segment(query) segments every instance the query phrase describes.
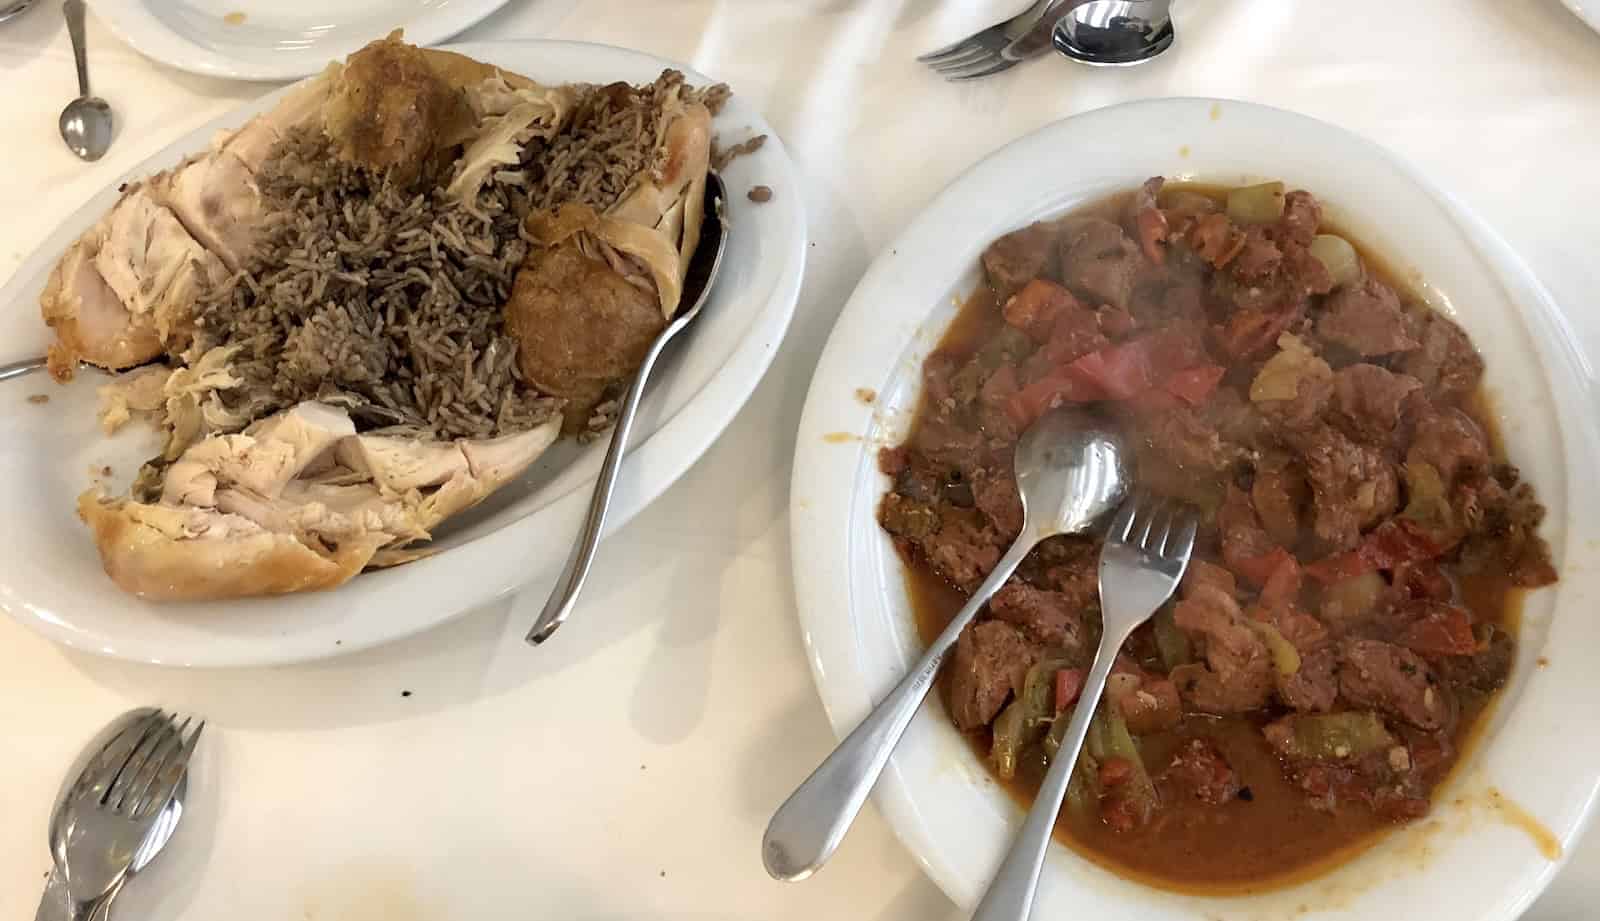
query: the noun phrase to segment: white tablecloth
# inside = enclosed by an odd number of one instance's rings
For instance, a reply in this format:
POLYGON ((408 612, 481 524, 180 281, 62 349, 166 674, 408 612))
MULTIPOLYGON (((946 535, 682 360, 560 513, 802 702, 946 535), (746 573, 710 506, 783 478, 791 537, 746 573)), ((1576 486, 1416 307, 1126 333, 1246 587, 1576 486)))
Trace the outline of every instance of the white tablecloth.
MULTIPOLYGON (((1499 230, 1556 295, 1591 357, 1600 357, 1600 322, 1590 304, 1599 284, 1600 40, 1554 0, 1182 1, 1177 48, 1158 62, 1132 71, 1092 71, 1049 58, 964 87, 936 81, 911 56, 1009 13, 1008 2, 705 0, 662 2, 517 0, 464 38, 562 37, 631 46, 690 63, 756 100, 790 146, 806 185, 813 250, 792 333, 766 380, 719 444, 670 492, 602 549, 602 579, 554 643, 533 651, 520 641, 536 605, 502 605, 402 644, 324 664, 275 670, 184 673, 67 654, 6 618, 0 630, 0 919, 30 918, 48 862, 44 840, 48 804, 76 747, 113 713, 144 702, 193 709, 211 718, 197 792, 170 853, 128 890, 125 917, 334 921, 507 918, 871 919, 913 921, 959 917, 869 808, 826 871, 800 886, 771 882, 762 871, 757 846, 768 814, 833 744, 808 674, 793 609, 786 509, 792 440, 812 366, 835 315, 871 258, 940 187, 986 152, 1053 119, 1123 100, 1180 93, 1237 97, 1286 107, 1353 128, 1420 164, 1499 230)), ((0 28, 0 122, 7 134, 0 178, 0 278, 7 277, 53 225, 122 169, 265 88, 195 77, 146 62, 91 20, 91 57, 97 89, 117 107, 121 130, 111 154, 96 166, 76 162, 55 138, 56 114, 74 90, 70 51, 53 1, 0 28)), ((1600 885, 1600 835, 1593 835, 1530 915, 1539 921, 1586 920, 1600 885)), ((25 535, 8 534, 6 552, 29 553, 25 535)))

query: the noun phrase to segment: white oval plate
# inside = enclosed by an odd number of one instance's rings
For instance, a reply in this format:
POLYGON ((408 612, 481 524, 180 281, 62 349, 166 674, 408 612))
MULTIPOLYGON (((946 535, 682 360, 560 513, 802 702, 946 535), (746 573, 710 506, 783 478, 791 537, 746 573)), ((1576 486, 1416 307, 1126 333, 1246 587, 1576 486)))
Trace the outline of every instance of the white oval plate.
MULTIPOLYGON (((134 425, 108 440, 95 422, 95 390, 105 377, 88 371, 67 387, 56 387, 41 375, 6 384, 0 395, 12 404, 0 415, 0 509, 5 552, 0 553, 0 608, 68 646, 112 656, 166 664, 215 666, 276 664, 337 655, 416 633, 558 571, 570 550, 606 447, 604 439, 581 448, 565 440, 550 450, 527 475, 446 526, 438 543, 446 552, 394 569, 367 573, 335 591, 209 604, 152 604, 124 594, 103 574, 89 532, 75 519, 74 497, 90 483, 90 469, 111 466, 114 486, 125 486, 142 462, 160 449, 149 426, 134 425), (43 406, 25 402, 32 393, 51 396, 43 406)), ((782 143, 758 112, 735 95, 713 124, 725 144, 764 132, 769 140, 758 152, 738 159, 724 171, 731 236, 715 289, 702 314, 661 361, 641 408, 613 501, 607 534, 621 526, 675 481, 718 437, 755 388, 785 335, 799 291, 807 244, 802 192, 782 143), (744 193, 758 183, 774 190, 771 202, 754 205, 744 193)), ((678 67, 695 83, 713 82, 683 67, 639 52, 575 42, 509 42, 456 45, 452 49, 547 82, 651 82, 663 68, 678 67)), ((50 268, 66 246, 116 201, 115 184, 79 210, 42 244, 1 291, 0 362, 42 353, 49 338, 35 305, 50 268)), ((129 174, 131 179, 167 167, 206 145, 215 129, 235 126, 274 103, 276 92, 176 142, 129 174)))
POLYGON ((467 29, 506 4, 507 0, 95 0, 92 11, 121 39, 143 55, 185 71, 219 77, 250 80, 289 80, 317 73, 332 59, 340 58, 400 27, 408 41, 420 45, 436 44, 467 29))
MULTIPOLYGON (((1570 846, 1596 797, 1600 752, 1590 702, 1600 695, 1600 677, 1589 657, 1600 645, 1600 620, 1593 616, 1596 582, 1596 417, 1573 343, 1548 296, 1515 258, 1415 172, 1360 137, 1305 117, 1255 105, 1205 99, 1165 99, 1115 106, 1059 122, 1001 149, 951 184, 873 263, 841 315, 819 363, 800 427, 792 490, 793 561, 800 616, 817 685, 836 734, 846 734, 909 667, 921 650, 896 553, 874 518, 888 481, 875 466, 877 449, 903 438, 916 403, 922 362, 978 278, 977 259, 987 243, 1006 231, 1158 175, 1227 183, 1273 178, 1314 191, 1341 225, 1395 260, 1435 306, 1456 315, 1486 354, 1491 395, 1513 458, 1552 509, 1546 530, 1563 575, 1561 585, 1529 596, 1516 672, 1491 722, 1488 742, 1470 757, 1427 822, 1399 831, 1330 875, 1287 889, 1249 897, 1206 898, 1168 893, 1127 881, 1059 847, 1051 848, 1035 917, 1190 921, 1201 916, 1231 919, 1440 917, 1466 921, 1507 921, 1528 905, 1560 865, 1539 855, 1525 833, 1487 817, 1494 786, 1570 846), (879 394, 870 407, 855 395, 862 387, 879 394)), ((913 723, 876 791, 878 804, 929 875, 958 903, 974 905, 1020 824, 1020 811, 954 730, 940 705, 932 703, 913 723)))

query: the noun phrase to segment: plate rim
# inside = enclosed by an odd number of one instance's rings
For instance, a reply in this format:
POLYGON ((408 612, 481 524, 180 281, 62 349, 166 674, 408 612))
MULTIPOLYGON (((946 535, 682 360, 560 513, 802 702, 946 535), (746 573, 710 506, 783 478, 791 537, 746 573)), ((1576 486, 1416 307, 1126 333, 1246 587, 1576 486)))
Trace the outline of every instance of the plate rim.
MULTIPOLYGON (((782 262, 761 302, 750 309, 748 323, 724 362, 655 431, 636 432, 624 459, 624 477, 633 479, 635 502, 630 506, 625 490, 613 504, 602 537, 611 536, 663 494, 718 441, 764 378, 789 331, 798 300, 809 248, 807 213, 797 171, 782 140, 760 110, 735 98, 733 115, 742 120, 739 129, 768 135, 768 141, 750 158, 762 171, 763 181, 780 193, 764 209, 778 205, 788 217, 783 236, 761 258, 782 262)), ((353 654, 431 630, 516 592, 547 573, 524 552, 545 529, 575 530, 587 506, 593 475, 548 498, 544 506, 437 555, 410 564, 405 568, 448 579, 448 571, 471 566, 466 556, 496 555, 501 566, 493 584, 472 593, 471 603, 451 603, 449 613, 368 635, 351 635, 313 647, 291 635, 262 641, 248 651, 217 655, 211 650, 191 650, 176 657, 134 639, 116 639, 82 630, 37 610, 0 584, 0 607, 25 626, 67 647, 94 655, 165 666, 207 668, 260 667, 316 661, 353 654)), ((538 39, 453 43, 442 48, 475 57, 537 53, 559 48, 575 53, 602 53, 641 67, 678 69, 694 82, 717 81, 682 63, 637 50, 590 42, 538 39)), ((241 122, 299 85, 291 84, 260 96, 183 135, 106 184, 106 190, 175 161, 174 149, 203 143, 218 128, 241 122)), ((105 189, 83 204, 33 248, 0 290, 18 301, 30 281, 49 269, 63 248, 75 235, 63 228, 81 220, 105 189)), ((478 574, 476 566, 456 576, 478 574)), ((347 585, 330 592, 360 590, 347 585)))
MULTIPOLYGON (((948 219, 962 187, 985 170, 995 170, 1042 137, 1082 127, 1111 110, 1146 110, 1146 116, 1165 106, 1211 107, 1214 121, 1217 106, 1251 110, 1266 117, 1313 123, 1321 130, 1337 132, 1366 149, 1440 204, 1463 235, 1463 243, 1508 290, 1506 297, 1520 317, 1538 358, 1553 354, 1563 383, 1577 383, 1578 395, 1551 408, 1563 455, 1568 505, 1577 506, 1574 496, 1596 492, 1574 475, 1573 457, 1600 457, 1600 439, 1593 421, 1572 419, 1572 404, 1600 405, 1594 388, 1584 383, 1582 358, 1555 301, 1519 257, 1483 222, 1418 169, 1376 143, 1348 129, 1297 112, 1237 99, 1177 96, 1129 101, 1059 119, 999 147, 953 179, 881 250, 844 306, 819 360, 799 426, 791 487, 791 566, 814 576, 796 580, 798 620, 815 686, 836 738, 846 735, 875 699, 874 684, 890 687, 902 672, 864 676, 858 654, 855 587, 848 560, 862 551, 838 548, 853 541, 822 538, 843 528, 853 536, 860 490, 842 476, 843 460, 825 461, 828 450, 838 451, 838 440, 824 431, 840 428, 844 393, 862 382, 829 379, 830 372, 850 374, 850 366, 834 353, 851 317, 879 293, 892 272, 888 260, 913 248, 907 243, 937 215, 948 219), (841 511, 842 498, 813 501, 828 490, 849 492, 849 510, 841 511), (815 509, 827 503, 826 517, 815 509)), ((897 758, 891 760, 873 796, 897 835, 929 877, 955 902, 972 905, 982 889, 951 865, 929 829, 897 758)), ((1576 838, 1594 817, 1600 774, 1590 769, 1576 782, 1558 834, 1564 851, 1558 860, 1514 874, 1521 888, 1513 897, 1484 908, 1483 918, 1510 919, 1526 908, 1562 866, 1576 838)), ((1587 572, 1563 572, 1564 581, 1578 583, 1580 590, 1564 597, 1568 617, 1555 619, 1551 630, 1575 620, 1569 611, 1596 579, 1587 572)), ((1578 555, 1572 544, 1581 538, 1569 534, 1564 563, 1578 555)), ((1544 380, 1554 391, 1558 372, 1545 368, 1544 380)), ((940 713, 922 712, 917 721, 943 720, 940 713)), ((1060 846, 1051 853, 1084 863, 1060 846)), ((1156 896, 1171 896, 1162 890, 1138 887, 1156 896)), ((862 431, 850 430, 856 442, 866 442, 862 431)), ((1273 892, 1299 892, 1299 885, 1273 892)), ((851 421, 863 415, 857 406, 851 421)))
MULTIPOLYGON (((317 74, 333 57, 343 57, 363 44, 334 43, 331 56, 283 55, 281 67, 257 58, 233 58, 202 46, 168 27, 149 11, 145 0, 97 0, 91 11, 117 38, 141 55, 160 64, 197 75, 254 82, 294 81, 317 74), (320 61, 316 68, 306 69, 308 61, 320 61)), ((407 29, 407 40, 420 46, 434 46, 470 29, 509 4, 510 0, 454 0, 438 8, 438 14, 422 19, 420 28, 414 18, 399 22, 390 27, 407 29)), ((375 34, 369 40, 383 37, 375 34)))

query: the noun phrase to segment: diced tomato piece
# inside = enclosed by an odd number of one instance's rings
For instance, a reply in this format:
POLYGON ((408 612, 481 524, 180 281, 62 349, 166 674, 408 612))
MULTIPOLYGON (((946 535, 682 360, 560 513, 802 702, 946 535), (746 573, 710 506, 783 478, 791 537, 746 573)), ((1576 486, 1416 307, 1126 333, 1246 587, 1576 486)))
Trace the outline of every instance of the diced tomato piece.
POLYGON ((1065 403, 1093 401, 1104 397, 1103 391, 1074 377, 1059 373, 1049 375, 1022 388, 1008 402, 1007 413, 1019 429, 1024 429, 1044 413, 1065 403))
POLYGON ((1472 629, 1471 617, 1465 609, 1451 605, 1436 604, 1423 618, 1412 623, 1401 633, 1399 644, 1424 655, 1446 656, 1469 655, 1476 651, 1477 645, 1472 629))
POLYGON ((1299 315, 1299 311, 1291 306, 1268 312, 1257 309, 1240 309, 1231 314, 1225 323, 1212 328, 1212 333, 1218 350, 1229 359, 1240 360, 1252 357, 1270 348, 1299 315))
POLYGON ((1325 585, 1376 570, 1376 566, 1358 550, 1351 550, 1326 557, 1304 567, 1305 573, 1325 585))
POLYGON ((1081 692, 1085 679, 1083 669, 1061 669, 1056 672, 1055 683, 1055 709, 1058 714, 1065 710, 1076 702, 1081 692))
POLYGON ((1082 356, 1071 363, 1067 369, 1068 373, 1103 392, 1106 399, 1123 400, 1131 398, 1149 389, 1152 382, 1152 371, 1147 352, 1135 342, 1106 347, 1082 356))
POLYGON ((1202 365, 1173 373, 1168 377, 1164 385, 1165 390, 1193 406, 1198 406, 1207 401, 1215 390, 1225 373, 1225 369, 1219 365, 1202 365))
POLYGON ((1135 219, 1136 227, 1141 247, 1146 257, 1156 265, 1163 265, 1165 252, 1158 244, 1166 239, 1168 234, 1168 226, 1165 214, 1155 207, 1148 207, 1139 211, 1135 219))
POLYGON ((1134 767, 1131 761, 1121 756, 1112 756, 1105 759, 1099 766, 1099 783, 1104 790, 1122 785, 1132 778, 1134 773, 1134 767))
POLYGON ((1111 796, 1102 800, 1100 806, 1102 821, 1115 832, 1128 833, 1141 826, 1147 816, 1133 798, 1126 796, 1111 796))
MULTIPOLYGON (((1294 573, 1292 577, 1298 591, 1299 565, 1291 553, 1282 547, 1275 547, 1268 552, 1257 556, 1245 557, 1236 555, 1224 561, 1233 571, 1251 585, 1264 588, 1278 571, 1292 566, 1294 573)), ((1227 550, 1226 543, 1223 550, 1227 550)))
POLYGON ((1184 404, 1179 398, 1163 389, 1149 389, 1126 401, 1127 405, 1139 412, 1146 413, 1153 413, 1169 411, 1181 408, 1184 404))
POLYGON ((1276 558, 1276 563, 1267 578, 1263 581, 1260 596, 1260 603, 1265 606, 1272 607, 1293 603, 1298 596, 1302 583, 1302 569, 1295 557, 1287 551, 1280 548, 1269 556, 1276 558))
POLYGON ((1327 583, 1373 571, 1391 571, 1404 563, 1431 560, 1440 555, 1442 549, 1410 519, 1397 518, 1388 520, 1366 536, 1356 549, 1328 557, 1306 566, 1306 572, 1319 581, 1327 583))
POLYGON ((1180 370, 1211 363, 1202 341, 1203 332, 1187 324, 1170 324, 1137 340, 1138 347, 1145 352, 1152 367, 1165 371, 1180 370))
POLYGON ((1064 287, 1046 279, 1036 278, 1030 281, 1004 304, 1002 312, 1007 323, 1027 333, 1039 343, 1049 339, 1056 320, 1064 312, 1075 307, 1082 309, 1075 297, 1064 287))
POLYGON ((1401 563, 1434 559, 1442 553, 1442 548, 1411 519, 1401 517, 1386 521, 1366 537, 1361 548, 1362 552, 1371 559, 1378 569, 1391 570, 1401 563))

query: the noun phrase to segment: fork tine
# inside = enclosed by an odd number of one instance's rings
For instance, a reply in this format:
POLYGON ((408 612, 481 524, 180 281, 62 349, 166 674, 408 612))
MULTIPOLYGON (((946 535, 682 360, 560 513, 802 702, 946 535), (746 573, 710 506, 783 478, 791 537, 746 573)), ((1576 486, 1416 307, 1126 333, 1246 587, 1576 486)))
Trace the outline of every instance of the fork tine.
POLYGON ((1163 545, 1162 554, 1168 558, 1187 559, 1191 554, 1196 537, 1198 521, 1192 512, 1185 510, 1180 515, 1181 519, 1174 535, 1170 535, 1163 545))
POLYGON ((951 75, 946 73, 946 78, 954 82, 960 82, 977 79, 1001 72, 1015 66, 1019 61, 1001 59, 994 66, 981 70, 951 75))
POLYGON ((139 814, 157 780, 166 770, 167 764, 184 742, 184 734, 192 721, 192 717, 186 717, 169 733, 163 733, 159 742, 137 776, 124 793, 118 805, 126 805, 126 812, 131 815, 139 814))
POLYGON ((935 68, 944 78, 953 80, 966 77, 981 76, 990 72, 998 66, 1001 70, 1008 62, 991 52, 986 52, 981 58, 955 66, 935 68))
POLYGON ((918 56, 915 60, 925 63, 929 63, 952 56, 959 52, 979 46, 976 34, 951 43, 918 56))
POLYGON ((1159 554, 1166 542, 1179 513, 1174 502, 1163 498, 1156 501, 1150 515, 1150 528, 1144 546, 1148 552, 1159 554))
POLYGON ((1115 541, 1125 541, 1134 521, 1139 499, 1135 496, 1125 500, 1107 531, 1107 539, 1115 541))
MULTIPOLYGON (((169 750, 160 767, 151 774, 151 784, 145 793, 134 805, 133 815, 147 815, 159 810, 171 799, 186 773, 190 761, 206 724, 202 719, 188 738, 182 738, 181 729, 177 736, 183 741, 176 751, 169 750)), ((190 720, 186 719, 183 725, 187 726, 190 720)))
POLYGON ((91 768, 85 770, 78 792, 91 794, 98 803, 114 783, 130 757, 153 727, 159 724, 164 717, 163 711, 157 710, 129 725, 101 750, 93 759, 91 768))
POLYGON ((153 765, 152 756, 169 737, 173 719, 169 717, 149 729, 133 751, 112 783, 101 798, 101 802, 115 811, 121 811, 128 793, 140 780, 149 765, 153 765))
POLYGON ((963 52, 928 62, 928 66, 937 71, 943 71, 965 67, 977 62, 989 60, 993 57, 993 53, 987 49, 980 46, 976 46, 963 52))
POLYGON ((1147 496, 1142 496, 1140 504, 1140 508, 1135 526, 1133 530, 1137 532, 1137 537, 1132 538, 1129 542, 1141 548, 1148 548, 1153 529, 1161 517, 1165 504, 1162 500, 1152 498, 1147 496))

